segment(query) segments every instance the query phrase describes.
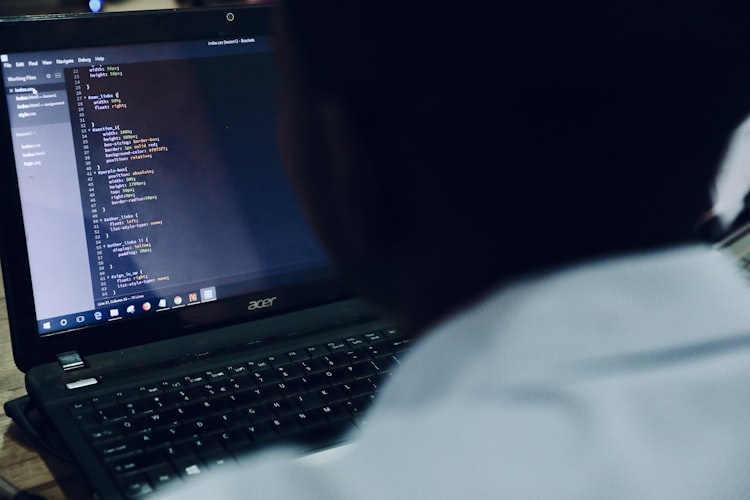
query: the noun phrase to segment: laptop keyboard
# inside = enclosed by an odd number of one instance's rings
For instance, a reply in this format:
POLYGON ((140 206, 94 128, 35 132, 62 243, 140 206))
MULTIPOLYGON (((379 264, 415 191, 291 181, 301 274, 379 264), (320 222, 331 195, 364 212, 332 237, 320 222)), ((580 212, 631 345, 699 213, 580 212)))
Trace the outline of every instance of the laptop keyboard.
POLYGON ((85 438, 101 458, 126 497, 140 497, 180 483, 187 478, 235 461, 239 457, 267 445, 286 440, 313 450, 335 443, 347 430, 364 424, 364 413, 387 377, 399 362, 399 355, 407 348, 408 340, 398 329, 385 329, 276 355, 192 373, 75 402, 69 405, 69 411, 77 422, 85 438))

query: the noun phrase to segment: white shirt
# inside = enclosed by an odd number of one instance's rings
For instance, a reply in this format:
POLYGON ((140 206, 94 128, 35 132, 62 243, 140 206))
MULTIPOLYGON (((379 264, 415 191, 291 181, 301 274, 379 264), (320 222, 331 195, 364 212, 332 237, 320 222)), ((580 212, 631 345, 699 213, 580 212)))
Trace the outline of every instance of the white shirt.
POLYGON ((721 499, 750 497, 750 288, 725 257, 700 246, 592 263, 534 277, 504 288, 434 329, 419 341, 381 396, 352 446, 325 462, 298 460, 293 450, 276 450, 252 456, 238 466, 210 473, 178 493, 180 497, 284 499, 480 499, 484 498, 655 499, 721 499))

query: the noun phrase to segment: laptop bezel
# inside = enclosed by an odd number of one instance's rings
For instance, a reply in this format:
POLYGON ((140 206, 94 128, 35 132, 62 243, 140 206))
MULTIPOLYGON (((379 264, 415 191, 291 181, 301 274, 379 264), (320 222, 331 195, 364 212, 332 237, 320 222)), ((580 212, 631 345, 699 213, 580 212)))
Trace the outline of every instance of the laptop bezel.
MULTIPOLYGON (((39 336, 32 287, 28 253, 25 244, 25 231, 21 213, 21 203, 15 169, 6 100, 0 102, 0 151, 5 151, 6 161, 0 174, 0 208, 5 215, 0 223, 3 237, 0 241, 0 257, 5 285, 14 359, 19 369, 26 372, 34 366, 55 360, 58 354, 73 350, 83 356, 181 337, 204 330, 264 318, 350 297, 337 274, 329 269, 321 269, 321 278, 312 282, 268 290, 218 302, 107 324, 107 335, 102 335, 101 328, 85 328, 56 335, 39 336), (248 310, 248 302, 270 296, 278 297, 272 310, 248 310)), ((69 48, 88 47, 234 36, 270 34, 273 7, 268 5, 227 8, 195 9, 104 14, 53 15, 0 20, 0 52, 7 53, 69 48)))

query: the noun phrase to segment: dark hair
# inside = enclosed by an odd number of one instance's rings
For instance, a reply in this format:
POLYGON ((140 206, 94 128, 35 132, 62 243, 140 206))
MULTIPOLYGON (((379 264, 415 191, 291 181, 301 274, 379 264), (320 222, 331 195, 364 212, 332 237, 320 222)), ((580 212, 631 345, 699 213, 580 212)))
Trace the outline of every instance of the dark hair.
MULTIPOLYGON (((320 95, 338 98, 350 109, 361 137, 386 173, 383 177, 394 191, 391 208, 397 215, 415 188, 425 179, 445 185, 446 196, 455 197, 456 206, 479 220, 510 245, 535 240, 561 259, 580 258, 595 254, 670 243, 688 238, 701 213, 709 208, 708 189, 728 136, 750 110, 750 38, 744 30, 744 13, 682 2, 584 1, 472 2, 453 3, 416 0, 381 2, 285 0, 282 7, 310 83, 320 95)), ((529 267, 549 256, 527 255, 529 267)))

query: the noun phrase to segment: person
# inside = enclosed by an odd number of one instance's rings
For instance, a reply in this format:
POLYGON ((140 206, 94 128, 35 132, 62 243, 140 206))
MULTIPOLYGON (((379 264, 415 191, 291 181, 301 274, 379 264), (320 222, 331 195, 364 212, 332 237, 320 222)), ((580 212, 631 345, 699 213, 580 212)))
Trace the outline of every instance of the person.
POLYGON ((447 3, 421 0, 378 2, 282 0, 278 13, 278 54, 283 83, 282 144, 286 165, 317 235, 353 285, 415 334, 414 347, 386 387, 350 446, 325 461, 300 460, 292 449, 278 449, 251 456, 236 467, 206 475, 179 494, 206 497, 353 499, 440 498, 702 499, 747 497, 750 460, 750 291, 730 260, 694 239, 698 222, 711 208, 710 185, 730 133, 750 113, 750 43, 741 6, 711 6, 680 2, 557 1, 447 3))

